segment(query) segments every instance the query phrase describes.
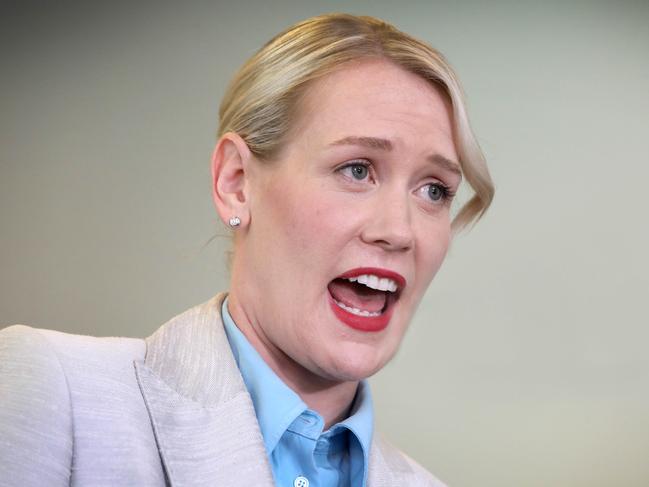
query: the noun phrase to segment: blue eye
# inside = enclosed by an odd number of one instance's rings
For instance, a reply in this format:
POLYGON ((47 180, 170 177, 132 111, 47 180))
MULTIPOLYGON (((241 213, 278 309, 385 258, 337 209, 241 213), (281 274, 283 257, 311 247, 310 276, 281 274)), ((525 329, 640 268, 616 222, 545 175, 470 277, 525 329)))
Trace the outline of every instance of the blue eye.
POLYGON ((352 178, 359 180, 363 180, 367 178, 369 172, 368 167, 362 164, 353 164, 347 167, 351 170, 352 178))
POLYGON ((439 185, 434 184, 430 184, 428 190, 428 195, 432 201, 437 201, 444 197, 444 188, 439 185))
POLYGON ((432 183, 425 186, 427 189, 426 193, 428 198, 433 202, 437 202, 449 200, 453 198, 454 194, 448 187, 440 183, 432 183))
POLYGON ((353 161, 349 163, 338 169, 338 171, 344 173, 346 177, 351 178, 358 181, 363 181, 367 179, 370 175, 370 163, 360 160, 358 161, 353 161))

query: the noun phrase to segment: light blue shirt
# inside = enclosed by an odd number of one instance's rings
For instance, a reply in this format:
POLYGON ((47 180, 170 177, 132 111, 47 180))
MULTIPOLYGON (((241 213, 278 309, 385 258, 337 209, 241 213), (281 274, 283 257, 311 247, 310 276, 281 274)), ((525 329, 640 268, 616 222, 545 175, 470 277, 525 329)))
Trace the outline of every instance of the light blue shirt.
POLYGON ((349 417, 323 433, 324 419, 316 412, 309 409, 299 396, 282 381, 265 362, 237 327, 228 311, 226 298, 223 304, 222 315, 226 333, 234 356, 253 403, 276 484, 281 487, 364 487, 367 481, 369 452, 373 429, 373 407, 369 385, 364 381, 360 382, 349 417))

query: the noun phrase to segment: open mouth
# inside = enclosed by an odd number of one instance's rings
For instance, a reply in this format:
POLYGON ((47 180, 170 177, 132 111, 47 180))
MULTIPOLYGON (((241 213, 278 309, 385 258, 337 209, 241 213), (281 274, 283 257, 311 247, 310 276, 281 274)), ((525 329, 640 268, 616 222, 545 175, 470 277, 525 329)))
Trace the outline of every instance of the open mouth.
POLYGON ((389 323, 394 305, 398 300, 401 291, 405 285, 405 279, 398 274, 381 269, 365 268, 359 268, 346 273, 331 281, 328 286, 330 298, 330 303, 335 314, 342 322, 353 328, 364 331, 379 331, 385 328, 389 323))

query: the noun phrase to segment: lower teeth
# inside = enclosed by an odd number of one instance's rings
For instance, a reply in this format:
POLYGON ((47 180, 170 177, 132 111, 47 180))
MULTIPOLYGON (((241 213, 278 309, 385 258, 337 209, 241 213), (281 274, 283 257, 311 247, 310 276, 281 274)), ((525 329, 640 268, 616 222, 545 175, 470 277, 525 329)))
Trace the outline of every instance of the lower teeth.
POLYGON ((364 310, 360 310, 356 308, 350 307, 336 300, 333 301, 341 308, 353 314, 358 316, 369 317, 373 317, 380 316, 382 312, 372 312, 364 310))

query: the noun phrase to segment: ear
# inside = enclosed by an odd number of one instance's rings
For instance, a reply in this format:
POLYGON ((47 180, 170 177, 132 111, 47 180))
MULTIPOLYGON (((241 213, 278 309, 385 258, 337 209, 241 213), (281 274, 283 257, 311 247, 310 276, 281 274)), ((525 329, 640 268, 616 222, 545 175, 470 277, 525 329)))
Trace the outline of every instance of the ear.
POLYGON ((225 225, 229 226, 230 218, 236 216, 240 218, 242 227, 247 226, 250 220, 249 201, 248 165, 252 155, 246 143, 239 135, 233 132, 228 132, 221 137, 217 143, 213 153, 211 162, 212 180, 212 195, 218 214, 225 225))

